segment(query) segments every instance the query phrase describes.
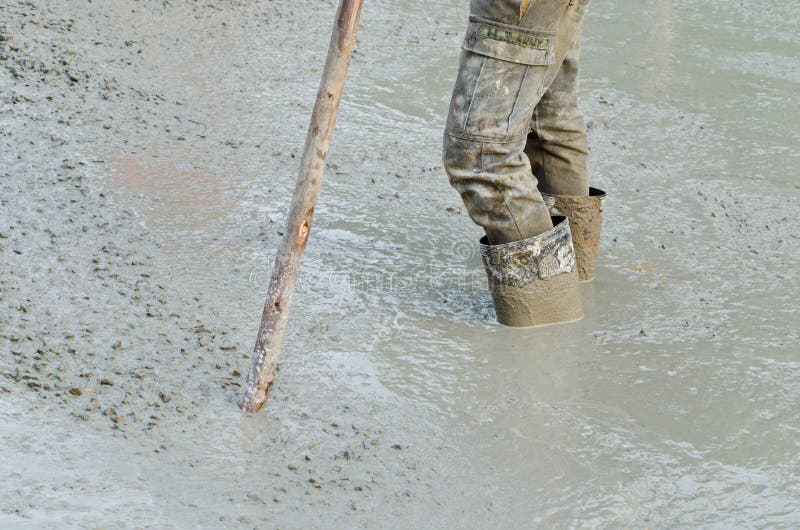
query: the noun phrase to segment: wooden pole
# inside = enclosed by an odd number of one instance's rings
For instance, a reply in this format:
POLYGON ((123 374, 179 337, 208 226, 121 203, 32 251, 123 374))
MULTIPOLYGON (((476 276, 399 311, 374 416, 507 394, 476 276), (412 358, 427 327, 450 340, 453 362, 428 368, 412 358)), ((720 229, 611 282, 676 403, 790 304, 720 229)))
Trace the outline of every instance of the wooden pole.
POLYGON ((294 288, 311 228, 315 206, 324 175, 324 168, 347 73, 354 46, 363 0, 340 0, 324 70, 305 145, 305 149, 284 236, 277 255, 252 359, 251 368, 247 378, 245 391, 239 404, 242 411, 255 412, 261 409, 266 401, 269 388, 273 381, 280 349, 285 332, 294 288))

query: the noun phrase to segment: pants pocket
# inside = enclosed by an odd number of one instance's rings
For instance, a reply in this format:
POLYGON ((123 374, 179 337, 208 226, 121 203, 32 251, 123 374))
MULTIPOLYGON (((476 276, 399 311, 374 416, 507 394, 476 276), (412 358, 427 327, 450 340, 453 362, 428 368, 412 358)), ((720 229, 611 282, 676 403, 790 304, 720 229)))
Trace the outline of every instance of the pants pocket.
POLYGON ((450 115, 448 119, 448 132, 496 140, 509 140, 525 135, 535 106, 543 92, 543 82, 547 67, 555 62, 554 50, 555 38, 553 34, 493 22, 472 16, 464 43, 459 72, 451 101, 450 115))

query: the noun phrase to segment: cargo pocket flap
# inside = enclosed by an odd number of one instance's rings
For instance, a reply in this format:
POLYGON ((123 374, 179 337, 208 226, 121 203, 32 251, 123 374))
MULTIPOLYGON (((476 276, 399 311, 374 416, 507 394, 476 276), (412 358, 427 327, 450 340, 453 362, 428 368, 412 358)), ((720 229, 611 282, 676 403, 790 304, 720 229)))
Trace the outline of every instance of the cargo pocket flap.
POLYGON ((525 65, 550 65, 555 63, 554 49, 555 33, 537 31, 499 23, 471 15, 463 47, 466 50, 497 59, 525 65))

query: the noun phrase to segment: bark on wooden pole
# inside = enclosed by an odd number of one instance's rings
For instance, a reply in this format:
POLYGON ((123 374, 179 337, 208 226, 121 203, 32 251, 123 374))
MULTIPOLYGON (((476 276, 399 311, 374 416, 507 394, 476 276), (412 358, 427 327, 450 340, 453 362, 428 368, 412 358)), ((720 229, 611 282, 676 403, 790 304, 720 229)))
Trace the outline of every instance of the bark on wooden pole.
POLYGON ((266 401, 269 388, 274 378, 278 356, 286 328, 294 288, 311 228, 315 205, 323 179, 324 168, 347 73, 356 37, 363 0, 340 0, 324 70, 306 141, 304 153, 285 232, 277 255, 252 359, 245 390, 240 402, 241 409, 248 412, 255 412, 261 409, 266 401))

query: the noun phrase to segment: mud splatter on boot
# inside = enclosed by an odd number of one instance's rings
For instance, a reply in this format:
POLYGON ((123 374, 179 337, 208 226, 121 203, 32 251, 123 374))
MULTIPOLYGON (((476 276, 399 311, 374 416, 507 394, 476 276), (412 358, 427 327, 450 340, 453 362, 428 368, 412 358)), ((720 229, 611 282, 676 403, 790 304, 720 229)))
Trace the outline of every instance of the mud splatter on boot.
POLYGON ((606 193, 596 188, 590 188, 589 196, 547 195, 543 193, 543 197, 553 216, 562 215, 569 219, 576 258, 576 265, 582 282, 592 281, 595 277, 596 266, 601 232, 603 211, 606 197, 606 193))
POLYGON ((489 245, 485 236, 481 241, 481 251, 499 323, 513 327, 531 327, 580 320, 583 315, 572 238, 568 219, 562 216, 553 218, 554 228, 543 234, 519 241, 497 245, 489 245))

